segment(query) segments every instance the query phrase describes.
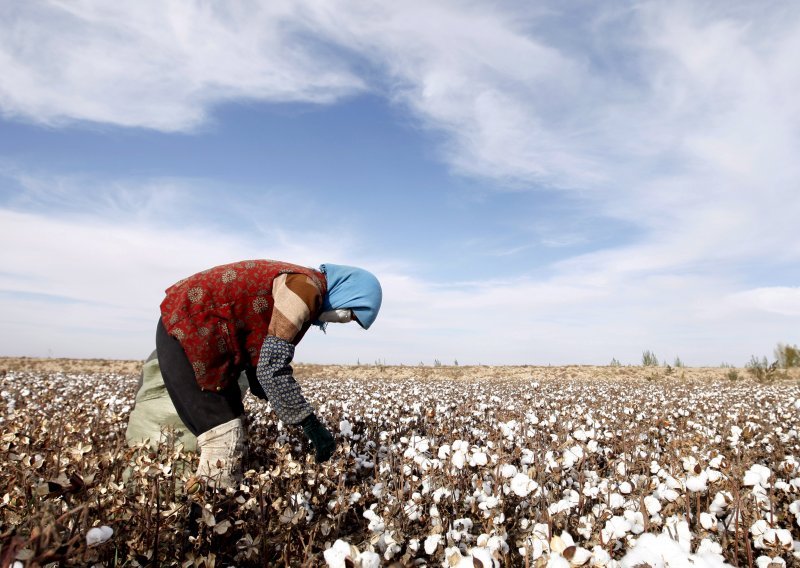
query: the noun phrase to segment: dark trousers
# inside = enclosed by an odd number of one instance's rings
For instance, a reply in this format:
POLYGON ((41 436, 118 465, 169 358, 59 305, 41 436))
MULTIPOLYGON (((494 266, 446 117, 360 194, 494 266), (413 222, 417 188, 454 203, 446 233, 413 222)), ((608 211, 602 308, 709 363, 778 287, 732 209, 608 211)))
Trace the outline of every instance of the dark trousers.
POLYGON ((213 428, 243 415, 244 411, 240 390, 235 380, 224 389, 216 392, 202 390, 196 380, 194 370, 178 340, 168 334, 160 318, 159 319, 156 335, 156 346, 161 373, 167 390, 179 417, 190 431, 197 436, 213 428))

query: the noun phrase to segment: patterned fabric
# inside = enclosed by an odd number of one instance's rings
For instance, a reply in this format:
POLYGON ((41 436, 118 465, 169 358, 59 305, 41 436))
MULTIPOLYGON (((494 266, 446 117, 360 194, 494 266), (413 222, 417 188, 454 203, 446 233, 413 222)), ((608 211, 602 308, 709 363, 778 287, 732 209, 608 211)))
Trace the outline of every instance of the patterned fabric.
POLYGON ((272 291, 274 304, 273 312, 268 331, 269 335, 275 336, 290 342, 294 341, 298 334, 306 330, 310 321, 312 311, 317 314, 321 308, 322 298, 319 290, 304 274, 282 274, 275 278, 272 291))
POLYGON ((166 290, 166 296, 161 305, 162 320, 168 333, 178 339, 194 369, 199 386, 205 390, 221 390, 243 370, 248 367, 257 367, 265 337, 274 335, 294 344, 298 343, 310 325, 319 315, 323 298, 327 291, 325 276, 314 270, 287 263, 269 260, 249 260, 220 266, 206 270, 182 280, 166 290))
POLYGON ((293 371, 290 364, 294 355, 294 345, 284 340, 274 336, 267 336, 264 341, 257 369, 257 379, 279 419, 288 424, 297 424, 314 412, 312 407, 303 396, 300 386, 292 376, 293 371))

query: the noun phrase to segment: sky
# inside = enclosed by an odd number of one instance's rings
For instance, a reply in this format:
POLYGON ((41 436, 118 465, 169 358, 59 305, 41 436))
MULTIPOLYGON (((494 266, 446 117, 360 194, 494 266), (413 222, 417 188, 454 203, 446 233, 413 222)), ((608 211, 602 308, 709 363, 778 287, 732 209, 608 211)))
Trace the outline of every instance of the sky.
POLYGON ((315 267, 324 262, 360 266, 379 276, 385 294, 381 313, 370 331, 346 324, 308 332, 294 360, 307 363, 473 364, 639 364, 646 349, 665 362, 696 366, 743 365, 754 355, 771 357, 777 343, 800 344, 800 64, 800 3, 786 1, 466 2, 312 0, 260 2, 39 0, 0 3, 0 355, 143 359, 152 351, 159 304, 171 283, 206 268, 243 259, 270 258, 315 267))

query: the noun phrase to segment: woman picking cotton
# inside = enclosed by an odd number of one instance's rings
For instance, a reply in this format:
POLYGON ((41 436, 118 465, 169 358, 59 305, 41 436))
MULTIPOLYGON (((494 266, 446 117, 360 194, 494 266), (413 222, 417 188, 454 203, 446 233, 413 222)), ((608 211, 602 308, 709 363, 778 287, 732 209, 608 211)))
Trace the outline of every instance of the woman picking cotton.
POLYGON ((272 260, 250 260, 215 267, 186 278, 167 289, 156 334, 158 359, 165 386, 182 422, 196 436, 200 455, 197 475, 220 487, 234 486, 240 479, 246 439, 243 405, 237 379, 241 372, 246 372, 252 393, 270 402, 279 419, 288 425, 299 425, 313 446, 317 463, 327 461, 336 449, 334 438, 318 418, 293 377, 291 362, 297 345, 311 325, 325 326, 330 322, 344 323, 354 321, 367 330, 376 319, 383 294, 377 278, 365 269, 325 263, 317 270, 272 260))

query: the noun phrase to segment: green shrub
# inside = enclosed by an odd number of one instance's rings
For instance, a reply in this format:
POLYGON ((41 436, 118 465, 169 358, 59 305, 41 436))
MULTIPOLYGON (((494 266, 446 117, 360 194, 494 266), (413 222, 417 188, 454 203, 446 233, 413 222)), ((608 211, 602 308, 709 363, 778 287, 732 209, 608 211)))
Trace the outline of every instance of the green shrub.
POLYGON ((800 367, 800 348, 796 345, 787 345, 779 343, 775 349, 776 362, 780 368, 785 369, 800 367))
POLYGON ((642 355, 642 365, 646 367, 651 366, 658 366, 659 362, 655 354, 648 350, 645 350, 642 355))

